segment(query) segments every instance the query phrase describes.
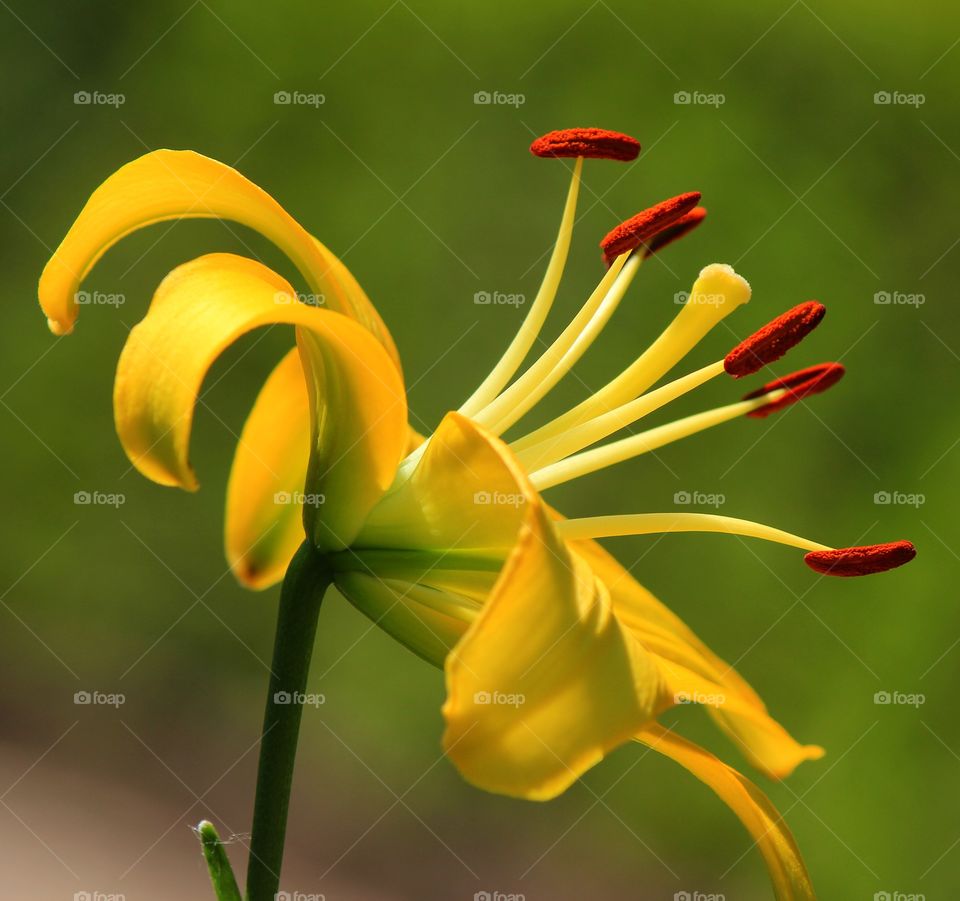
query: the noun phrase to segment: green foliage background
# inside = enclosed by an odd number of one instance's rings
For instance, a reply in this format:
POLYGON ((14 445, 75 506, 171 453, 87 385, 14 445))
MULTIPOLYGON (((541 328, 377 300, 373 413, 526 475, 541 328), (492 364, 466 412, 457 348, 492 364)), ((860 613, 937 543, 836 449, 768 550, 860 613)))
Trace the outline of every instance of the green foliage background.
MULTIPOLYGON (((601 274, 596 242, 615 223, 667 195, 698 188, 711 212, 706 226, 645 269, 609 331, 548 405, 561 409, 626 365, 675 313, 674 298, 707 262, 730 262, 752 282, 754 301, 704 342, 690 363, 706 363, 782 309, 814 296, 830 308, 824 326, 777 371, 837 358, 850 370, 839 388, 774 420, 739 422, 559 490, 555 502, 570 514, 673 509, 676 491, 724 494, 723 514, 759 519, 839 545, 912 537, 921 553, 910 569, 868 580, 818 580, 790 550, 704 535, 612 542, 621 560, 754 683, 790 731, 829 750, 783 785, 762 784, 787 816, 824 898, 870 898, 882 891, 953 897, 960 860, 958 666, 956 482, 960 469, 955 401, 960 344, 956 299, 960 186, 960 13, 925 0, 906 8, 852 0, 782 3, 443 3, 431 0, 315 5, 199 2, 70 5, 13 1, 0 10, 4 140, 0 144, 0 234, 3 250, 2 391, 4 538, 0 552, 1 745, 34 759, 77 723, 28 777, 43 784, 45 767, 64 767, 88 780, 116 780, 186 808, 181 825, 209 814, 226 832, 247 830, 255 755, 247 753, 195 807, 196 796, 249 750, 258 732, 277 592, 246 594, 226 574, 221 545, 223 495, 232 447, 260 382, 291 338, 280 330, 242 342, 217 364, 196 417, 193 461, 204 487, 190 496, 153 486, 131 471, 113 434, 110 398, 114 360, 159 280, 173 265, 213 249, 255 254, 289 275, 289 264, 256 235, 208 221, 157 227, 126 240, 92 274, 89 289, 125 295, 123 307, 84 310, 73 338, 53 340, 35 304, 35 279, 90 191, 115 168, 151 148, 192 148, 239 167, 345 259, 381 310, 401 349, 417 422, 428 428, 472 391, 519 323, 523 308, 475 306, 475 291, 533 294, 558 221, 567 170, 526 153, 531 137, 555 127, 596 124, 637 134, 646 149, 636 165, 588 164, 582 214, 558 310, 570 315, 601 274), (128 701, 119 712, 75 707, 78 689, 123 691, 128 701), (123 492, 122 509, 75 506, 76 490, 123 492), (76 90, 124 94, 120 108, 74 104, 76 90), (275 91, 323 93, 321 107, 275 105, 275 91), (922 707, 874 704, 876 691, 924 694, 922 707), (520 106, 474 104, 477 90, 524 95, 520 106), (675 104, 676 91, 723 94, 722 106, 675 104), (876 91, 924 95, 921 106, 874 103, 876 91), (877 491, 923 496, 923 504, 876 504, 877 491), (922 304, 875 304, 876 292, 921 295, 922 304)), ((482 890, 546 897, 668 898, 687 890, 751 899, 767 893, 762 863, 733 817, 710 793, 668 762, 625 747, 551 805, 529 805, 484 795, 465 785, 440 755, 442 679, 333 596, 323 612, 312 688, 328 702, 305 719, 291 846, 292 887, 333 897, 468 898, 482 890)), ((178 827, 149 851, 148 858, 182 862, 191 898, 205 895, 192 835, 178 827)), ((135 847, 146 851, 169 823, 145 804, 123 827, 135 847)), ((18 785, 7 803, 41 838, 56 827, 59 805, 87 802, 54 796, 42 813, 18 807, 18 785)), ((735 751, 694 711, 682 711, 681 726, 740 767, 735 751)), ((38 844, 40 898, 75 884, 38 844)), ((738 396, 737 387, 718 382, 681 406, 682 414, 738 396)), ((130 897, 170 897, 140 866, 124 877, 130 897)), ((108 832, 117 814, 90 793, 88 828, 108 832)), ((68 835, 44 840, 84 879, 68 835)))

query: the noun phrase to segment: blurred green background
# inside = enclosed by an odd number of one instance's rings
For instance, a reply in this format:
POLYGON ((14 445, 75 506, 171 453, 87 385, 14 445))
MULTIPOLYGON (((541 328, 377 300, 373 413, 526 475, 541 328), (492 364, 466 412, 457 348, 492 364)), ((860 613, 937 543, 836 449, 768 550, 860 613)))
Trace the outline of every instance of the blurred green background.
MULTIPOLYGON (((402 352, 416 422, 427 428, 469 394, 518 326, 524 308, 474 305, 476 291, 534 294, 557 224, 568 172, 526 153, 531 138, 552 128, 596 124, 638 135, 645 151, 635 165, 588 164, 576 240, 551 330, 556 333, 601 274, 596 241, 619 220, 670 194, 698 188, 711 212, 707 225, 646 267, 610 329, 547 406, 560 410, 625 366, 675 313, 674 298, 707 262, 730 262, 752 282, 754 301, 703 342, 688 365, 707 363, 781 310, 813 296, 829 305, 826 324, 776 372, 837 358, 850 370, 841 387, 770 421, 742 421, 578 482, 553 498, 569 514, 675 509, 676 492, 724 495, 719 512, 765 521, 838 545, 912 537, 921 555, 909 569, 863 581, 817 579, 791 550, 705 535, 609 542, 622 561, 752 681, 792 733, 829 751, 783 784, 761 783, 788 818, 823 898, 955 897, 960 849, 960 730, 955 713, 958 663, 956 479, 960 476, 960 437, 954 401, 960 350, 955 271, 960 259, 960 11, 928 0, 904 8, 852 0, 670 5, 621 2, 447 4, 431 0, 315 5, 212 1, 69 5, 11 0, 0 8, 3 128, 0 209, 5 296, 0 397, 4 452, 0 604, 0 897, 58 899, 95 891, 133 898, 208 897, 190 824, 208 815, 225 834, 247 832, 276 593, 245 593, 226 575, 221 543, 223 493, 235 439, 261 380, 291 340, 281 329, 239 343, 216 366, 197 417, 192 458, 204 487, 194 496, 152 486, 131 470, 112 432, 111 390, 114 361, 160 278, 175 265, 210 249, 252 253, 290 275, 290 265, 256 235, 208 221, 157 227, 126 240, 95 269, 87 289, 124 295, 123 306, 85 309, 73 338, 54 340, 35 304, 36 278, 90 191, 114 169, 151 148, 192 148, 237 166, 343 257, 384 314, 402 352), (124 693, 120 709, 74 705, 79 690, 124 693), (76 506, 75 491, 122 492, 122 508, 76 506), (316 106, 275 104, 276 91, 324 95, 316 106), (76 104, 80 91, 124 95, 122 105, 76 104), (924 695, 920 705, 874 703, 882 691, 924 695), (515 105, 474 103, 481 91, 522 95, 515 105), (676 103, 678 92, 718 95, 712 103, 676 103)), ((328 701, 306 715, 295 789, 287 887, 329 898, 469 898, 482 891, 546 898, 767 897, 767 875, 741 826, 714 796, 670 762, 624 747, 556 802, 536 806, 484 795, 465 785, 440 754, 442 679, 333 595, 323 610, 311 688, 328 701)), ((741 767, 735 750, 686 709, 680 727, 741 767)), ((739 396, 737 387, 718 382, 680 406, 682 414, 739 396)))

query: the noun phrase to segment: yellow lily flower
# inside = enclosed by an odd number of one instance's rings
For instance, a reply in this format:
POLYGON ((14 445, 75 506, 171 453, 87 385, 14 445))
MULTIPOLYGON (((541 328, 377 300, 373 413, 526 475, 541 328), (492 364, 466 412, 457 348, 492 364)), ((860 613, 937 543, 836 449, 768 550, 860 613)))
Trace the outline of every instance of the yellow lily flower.
POLYGON ((755 767, 771 778, 785 778, 800 762, 822 757, 821 747, 797 743, 769 714, 754 690, 595 542, 613 535, 699 530, 762 538, 803 549, 809 565, 821 573, 856 575, 890 569, 913 557, 909 542, 840 550, 756 523, 714 515, 659 513, 565 519, 542 498, 547 489, 741 416, 765 416, 831 385, 843 374, 838 364, 823 364, 770 383, 737 402, 606 443, 606 439, 711 379, 753 374, 801 340, 822 319, 823 306, 811 301, 783 314, 720 360, 654 388, 707 332, 750 299, 750 285, 728 265, 705 266, 672 323, 627 369, 566 413, 515 439, 502 437, 560 382, 601 333, 646 258, 698 225, 705 215, 694 192, 663 202, 617 227, 601 242, 608 269, 568 327, 519 375, 554 301, 570 246, 584 158, 634 159, 640 146, 627 136, 595 129, 572 129, 543 136, 531 148, 537 156, 575 159, 558 236, 541 288, 507 350, 471 397, 424 439, 410 428, 398 355, 386 326, 347 267, 264 192, 231 168, 196 153, 164 150, 147 154, 116 171, 95 191, 42 274, 39 299, 54 334, 69 334, 77 317, 76 291, 94 264, 120 238, 141 227, 170 219, 214 217, 238 221, 265 234, 292 259, 310 292, 307 304, 286 279, 256 261, 222 253, 203 256, 177 268, 161 283, 143 320, 132 330, 117 367, 114 400, 117 433, 130 460, 145 476, 161 484, 197 489, 188 453, 194 404, 206 372, 218 355, 242 334, 271 323, 293 325, 296 344, 265 381, 236 448, 227 495, 226 554, 239 581, 257 590, 279 582, 304 539, 321 555, 330 579, 344 597, 391 635, 446 674, 444 750, 467 780, 489 791, 535 800, 554 798, 615 747, 634 739, 672 758, 712 788, 740 818, 766 860, 778 899, 812 899, 813 887, 788 829, 761 790, 719 759, 660 725, 657 718, 676 703, 700 703, 755 767))

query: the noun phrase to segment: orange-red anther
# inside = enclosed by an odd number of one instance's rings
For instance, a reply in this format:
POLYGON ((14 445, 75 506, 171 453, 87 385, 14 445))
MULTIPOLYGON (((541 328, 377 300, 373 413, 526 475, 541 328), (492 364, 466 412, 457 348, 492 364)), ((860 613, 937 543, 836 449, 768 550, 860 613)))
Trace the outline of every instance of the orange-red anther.
POLYGON ((610 159, 622 161, 632 161, 640 154, 641 146, 637 140, 625 134, 600 128, 573 128, 553 131, 534 140, 530 146, 530 152, 539 157, 560 157, 569 158, 582 157, 598 159, 610 159))
POLYGON ((620 255, 634 250, 646 241, 676 222, 698 204, 701 197, 700 192, 688 192, 661 202, 637 214, 619 225, 609 232, 600 243, 605 261, 608 266, 620 255))
POLYGON ((794 307, 776 318, 739 344, 728 353, 724 361, 725 371, 736 379, 752 374, 783 356, 819 324, 827 309, 817 301, 808 301, 794 307))
POLYGON ((780 389, 787 389, 787 393, 778 400, 771 402, 748 413, 750 417, 762 418, 779 411, 806 397, 826 390, 842 378, 846 370, 840 363, 825 363, 803 369, 768 383, 744 396, 744 400, 752 399, 780 389))
POLYGON ((852 577, 882 572, 904 565, 914 559, 917 550, 910 541, 897 541, 889 543, 824 551, 811 552, 805 555, 805 562, 816 572, 827 575, 845 577, 852 577))

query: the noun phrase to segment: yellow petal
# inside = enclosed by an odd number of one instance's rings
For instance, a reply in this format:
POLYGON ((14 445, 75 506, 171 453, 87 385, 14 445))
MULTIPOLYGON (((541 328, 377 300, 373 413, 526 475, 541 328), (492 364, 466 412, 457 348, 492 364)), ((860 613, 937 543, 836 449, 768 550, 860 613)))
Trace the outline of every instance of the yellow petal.
POLYGON ((594 571, 609 588, 617 617, 660 662, 672 698, 676 695, 723 697, 724 702, 721 706, 706 705, 709 714, 753 765, 772 778, 785 778, 800 762, 821 758, 824 752, 821 747, 798 743, 768 712, 760 697, 735 670, 712 652, 678 617, 635 580, 621 565, 598 544, 592 541, 577 541, 572 544, 589 562, 594 571))
POLYGON ((164 221, 183 218, 218 218, 236 221, 262 233, 282 249, 299 269, 310 288, 329 308, 350 315, 374 333, 397 363, 398 359, 392 338, 370 301, 340 261, 291 217, 272 197, 229 166, 191 151, 158 150, 147 154, 121 167, 95 190, 40 277, 39 300, 54 334, 69 334, 78 314, 76 295, 80 283, 100 257, 121 238, 142 227, 164 221))
POLYGON ((443 741, 445 751, 468 781, 486 790, 540 801, 556 796, 615 747, 632 737, 654 714, 663 690, 656 666, 642 647, 615 619, 606 590, 587 565, 558 539, 548 514, 522 474, 518 472, 505 445, 470 422, 451 413, 459 428, 463 458, 460 479, 470 479, 469 471, 481 458, 488 457, 484 470, 494 477, 516 477, 514 490, 524 494, 523 523, 507 562, 476 620, 445 661, 448 698, 443 709, 446 725, 443 741))
POLYGON ((263 589, 281 580, 292 557, 304 539, 303 500, 311 433, 311 416, 305 378, 298 351, 295 347, 280 362, 265 382, 247 419, 236 449, 227 490, 225 534, 226 555, 235 577, 250 588, 263 589))
POLYGON ((449 413, 431 437, 413 470, 372 511, 355 543, 356 547, 453 549, 458 548, 512 548, 524 517, 527 489, 520 484, 526 478, 520 466, 499 441, 495 447, 474 423, 458 413, 449 413))
POLYGON ((160 483, 194 489, 198 484, 187 459, 193 410, 205 373, 220 353, 242 334, 260 326, 279 323, 295 325, 310 399, 312 468, 305 492, 318 500, 304 508, 309 533, 319 547, 336 548, 349 544, 367 513, 390 484, 407 442, 406 409, 403 385, 398 371, 379 343, 365 328, 343 315, 296 302, 290 285, 275 273, 257 262, 228 254, 212 254, 178 267, 163 281, 146 317, 132 330, 118 364, 113 401, 118 434, 130 459, 143 474, 160 483))
POLYGON ((754 785, 733 769, 698 746, 683 739, 657 724, 651 724, 638 734, 638 740, 674 760, 711 788, 741 820, 765 859, 778 901, 813 901, 815 894, 808 874, 793 836, 768 798, 754 785))

